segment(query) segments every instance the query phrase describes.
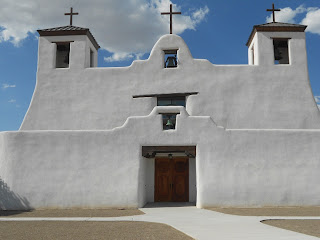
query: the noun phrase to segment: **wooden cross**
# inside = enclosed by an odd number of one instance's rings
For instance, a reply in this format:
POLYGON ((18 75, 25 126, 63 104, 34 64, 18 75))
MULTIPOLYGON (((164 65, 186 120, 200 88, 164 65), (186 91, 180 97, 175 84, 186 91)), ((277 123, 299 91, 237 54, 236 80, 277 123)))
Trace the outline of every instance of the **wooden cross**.
POLYGON ((73 15, 79 15, 79 13, 73 13, 73 9, 71 6, 70 13, 66 13, 63 15, 70 15, 70 26, 72 26, 72 21, 73 15))
POLYGON ((170 15, 170 34, 172 34, 172 15, 175 14, 181 14, 181 12, 172 12, 172 4, 170 4, 170 12, 162 12, 161 15, 170 15))
POLYGON ((273 2, 272 7, 272 9, 267 9, 267 11, 271 11, 273 14, 273 23, 275 23, 275 12, 278 11, 282 11, 279 9, 275 9, 274 4, 273 2))

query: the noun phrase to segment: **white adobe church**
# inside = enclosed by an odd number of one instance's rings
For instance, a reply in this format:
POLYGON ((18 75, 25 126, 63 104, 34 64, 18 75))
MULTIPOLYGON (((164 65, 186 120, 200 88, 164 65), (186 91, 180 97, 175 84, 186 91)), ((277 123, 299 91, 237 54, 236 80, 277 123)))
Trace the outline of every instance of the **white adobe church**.
POLYGON ((248 65, 215 65, 206 60, 194 59, 182 38, 173 34, 164 35, 155 44, 148 59, 134 61, 130 67, 97 68, 98 43, 87 28, 69 26, 40 30, 37 81, 31 104, 19 131, 0 133, 0 209, 60 208, 79 207, 93 208, 116 207, 134 208, 142 207, 149 202, 195 202, 197 207, 224 206, 303 206, 320 205, 320 115, 311 90, 308 75, 305 34, 306 26, 273 22, 254 26, 248 41, 248 65))

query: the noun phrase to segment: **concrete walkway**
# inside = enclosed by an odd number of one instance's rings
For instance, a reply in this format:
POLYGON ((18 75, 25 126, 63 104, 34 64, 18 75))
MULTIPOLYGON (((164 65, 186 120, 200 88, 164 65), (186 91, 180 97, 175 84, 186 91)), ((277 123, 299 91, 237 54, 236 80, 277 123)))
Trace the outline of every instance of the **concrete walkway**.
POLYGON ((320 219, 320 217, 253 217, 229 215, 208 210, 202 209, 198 209, 193 206, 174 207, 148 205, 140 210, 147 214, 141 215, 122 217, 113 217, 103 218, 99 217, 83 218, 26 218, 0 218, 0 221, 138 221, 155 222, 167 224, 175 228, 196 239, 203 240, 210 240, 214 239, 221 240, 298 240, 318 240, 319 238, 306 235, 278 228, 260 223, 260 221, 268 219, 320 219))

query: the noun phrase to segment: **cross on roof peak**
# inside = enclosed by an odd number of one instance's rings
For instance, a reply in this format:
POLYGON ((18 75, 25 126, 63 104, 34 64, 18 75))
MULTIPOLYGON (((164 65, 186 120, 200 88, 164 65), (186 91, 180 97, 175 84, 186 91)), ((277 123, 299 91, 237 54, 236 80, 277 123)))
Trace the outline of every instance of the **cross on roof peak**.
POLYGON ((66 13, 63 15, 70 15, 70 26, 72 26, 72 23, 73 15, 79 15, 79 13, 75 13, 74 14, 73 9, 71 6, 70 11, 70 13, 66 13))
POLYGON ((272 9, 267 9, 267 11, 271 11, 273 15, 273 23, 277 22, 275 20, 275 11, 281 11, 281 9, 275 9, 274 2, 272 5, 272 9))
POLYGON ((172 15, 175 14, 181 14, 181 12, 173 12, 172 9, 172 4, 170 4, 170 12, 161 12, 161 15, 170 15, 170 34, 172 34, 172 15))

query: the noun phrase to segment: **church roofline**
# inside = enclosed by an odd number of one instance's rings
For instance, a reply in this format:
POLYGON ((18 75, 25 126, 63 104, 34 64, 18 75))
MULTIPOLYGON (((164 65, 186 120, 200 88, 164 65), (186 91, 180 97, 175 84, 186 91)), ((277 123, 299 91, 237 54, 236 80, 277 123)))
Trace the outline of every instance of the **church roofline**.
POLYGON ((91 41, 96 49, 98 50, 100 47, 88 28, 85 28, 73 26, 67 25, 69 26, 65 26, 52 28, 37 30, 40 36, 56 36, 75 35, 87 35, 87 36, 91 41))
POLYGON ((250 45, 256 32, 304 32, 307 27, 306 25, 291 24, 287 23, 273 22, 272 23, 268 23, 254 26, 252 31, 246 44, 247 46, 251 46, 250 45))

